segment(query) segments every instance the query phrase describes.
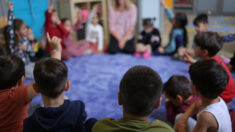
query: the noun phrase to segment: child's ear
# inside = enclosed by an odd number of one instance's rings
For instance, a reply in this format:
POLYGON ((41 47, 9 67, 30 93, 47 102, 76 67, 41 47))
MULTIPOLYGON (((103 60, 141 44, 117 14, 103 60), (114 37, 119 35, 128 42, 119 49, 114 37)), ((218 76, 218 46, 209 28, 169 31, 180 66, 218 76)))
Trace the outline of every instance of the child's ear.
POLYGON ((65 87, 65 91, 68 91, 70 87, 71 82, 69 81, 67 81, 65 87))
POLYGON ((25 76, 24 75, 18 80, 17 85, 18 86, 23 86, 25 82, 25 76))
POLYGON ((118 92, 118 103, 119 105, 123 105, 121 98, 120 92, 118 92))
POLYGON ((162 101, 162 97, 161 96, 155 107, 153 108, 158 109, 160 106, 162 101))
POLYGON ((36 93, 40 93, 37 86, 35 82, 31 85, 33 85, 33 88, 36 93))
POLYGON ((202 50, 203 57, 208 57, 209 55, 208 50, 202 50))
POLYGON ((178 103, 179 104, 183 103, 184 100, 182 96, 177 94, 176 96, 176 100, 178 103))

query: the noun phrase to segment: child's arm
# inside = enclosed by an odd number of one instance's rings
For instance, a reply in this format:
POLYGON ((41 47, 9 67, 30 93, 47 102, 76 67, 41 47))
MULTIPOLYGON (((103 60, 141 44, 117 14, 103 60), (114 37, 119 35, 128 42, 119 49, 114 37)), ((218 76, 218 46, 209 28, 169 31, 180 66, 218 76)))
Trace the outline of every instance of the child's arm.
MULTIPOLYGON (((60 42, 61 44, 61 40, 60 39, 56 37, 50 38, 49 34, 47 32, 47 38, 50 45, 52 49, 51 58, 53 58, 61 60, 61 54, 62 50, 61 46, 60 42)), ((34 89, 33 87, 35 87, 35 82, 32 83, 28 85, 30 86, 27 87, 27 91, 28 99, 30 100, 34 97, 38 95, 38 94, 34 89)))
POLYGON ((52 50, 51 53, 51 58, 53 58, 61 60, 62 47, 61 46, 61 39, 57 38, 58 37, 53 37, 51 38, 48 32, 47 35, 48 43, 49 43, 52 50))
POLYGON ((213 127, 211 128, 215 128, 219 129, 218 128, 217 122, 214 116, 208 112, 205 112, 201 113, 197 121, 197 123, 193 130, 193 132, 207 132, 208 128, 213 127))
POLYGON ((100 24, 100 26, 98 34, 98 50, 101 51, 103 50, 104 40, 103 42, 104 37, 103 28, 100 24))
POLYGON ((7 29, 9 34, 8 35, 10 36, 8 36, 10 39, 8 43, 9 43, 9 47, 11 51, 11 53, 15 53, 17 49, 16 49, 17 47, 15 46, 14 35, 14 17, 13 6, 13 2, 8 2, 9 11, 8 12, 8 29, 7 29))
POLYGON ((94 15, 97 11, 98 9, 98 5, 94 5, 91 12, 90 13, 88 19, 87 18, 86 29, 85 27, 86 33, 85 31, 86 35, 85 33, 86 39, 90 40, 87 38, 89 38, 90 32, 89 25, 91 24, 92 20, 92 19, 94 15))
POLYGON ((164 7, 166 15, 169 21, 170 21, 171 23, 174 18, 174 12, 168 8, 164 0, 162 0, 161 3, 162 6, 164 7))
POLYGON ((160 34, 158 30, 156 30, 156 33, 155 31, 151 39, 151 44, 150 42, 152 49, 157 49, 159 46, 160 48, 161 38, 160 34))
POLYGON ((197 102, 191 105, 187 110, 178 121, 177 123, 176 121, 175 128, 175 129, 181 132, 188 132, 187 127, 187 121, 192 114, 193 114, 196 109, 197 111, 197 108, 199 108, 201 104, 201 101, 200 101, 198 102, 197 102))
POLYGON ((48 9, 45 14, 46 18, 45 23, 46 28, 51 25, 52 25, 51 16, 52 18, 52 12, 54 8, 53 9, 53 5, 50 5, 48 9))

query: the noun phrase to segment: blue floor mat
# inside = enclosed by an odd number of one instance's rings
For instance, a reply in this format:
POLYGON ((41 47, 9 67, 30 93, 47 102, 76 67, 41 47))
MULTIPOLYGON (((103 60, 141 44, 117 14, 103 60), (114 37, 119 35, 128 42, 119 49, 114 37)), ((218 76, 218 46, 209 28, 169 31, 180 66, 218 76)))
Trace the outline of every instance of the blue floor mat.
MULTIPOLYGON (((94 117, 100 119, 106 117, 111 117, 115 119, 122 117, 122 107, 118 105, 117 98, 117 94, 119 90, 119 83, 124 73, 130 68, 136 65, 145 65, 149 66, 158 72, 162 78, 163 82, 167 81, 170 76, 175 75, 184 75, 188 77, 188 64, 178 61, 174 60, 169 57, 165 56, 152 57, 148 59, 136 58, 131 55, 118 54, 114 55, 103 54, 99 55, 89 55, 77 58, 73 58, 66 62, 69 69, 69 79, 71 82, 71 86, 69 90, 66 94, 70 100, 82 100, 86 105, 86 110, 89 117, 94 117)), ((165 104, 164 101, 160 108, 154 112, 152 117, 161 120, 166 121, 165 104)), ((42 102, 41 98, 42 97, 38 96, 33 99, 33 102, 42 102)), ((27 81, 29 84, 30 80, 27 81)))

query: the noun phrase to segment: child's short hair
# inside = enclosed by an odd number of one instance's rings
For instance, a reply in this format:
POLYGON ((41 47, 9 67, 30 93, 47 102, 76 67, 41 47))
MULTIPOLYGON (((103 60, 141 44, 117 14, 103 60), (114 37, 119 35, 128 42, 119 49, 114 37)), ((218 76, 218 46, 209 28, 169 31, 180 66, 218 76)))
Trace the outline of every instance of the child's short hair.
POLYGON ((225 89, 227 85, 229 78, 229 77, 227 73, 223 67, 214 60, 210 59, 205 59, 207 60, 201 60, 191 65, 189 72, 192 82, 196 87, 199 92, 200 92, 201 96, 212 99, 215 98, 217 98, 225 89))
POLYGON ((127 71, 121 81, 120 86, 120 92, 121 98, 125 112, 134 116, 138 116, 138 117, 150 115, 160 98, 162 90, 162 81, 159 75, 152 69, 146 66, 135 66, 127 71))
POLYGON ((208 24, 208 16, 206 14, 202 13, 203 14, 200 14, 195 18, 193 22, 194 26, 198 26, 200 24, 198 23, 208 24))
POLYGON ((37 86, 40 93, 50 98, 56 98, 64 91, 65 87, 67 81, 68 71, 67 67, 63 61, 57 59, 47 58, 41 60, 35 64, 34 73, 34 78, 37 86))
POLYGON ((154 24, 155 18, 145 18, 147 19, 143 19, 143 24, 144 28, 146 26, 153 26, 154 24))
POLYGON ((203 50, 207 50, 209 55, 209 57, 213 57, 214 56, 219 52, 223 45, 223 41, 222 39, 217 33, 213 32, 201 32, 199 33, 195 36, 194 41, 196 45, 197 46, 198 46, 203 50))
POLYGON ((17 82, 21 79, 21 77, 25 75, 25 70, 24 63, 18 56, 14 55, 7 55, 5 56, 0 56, 0 90, 7 89, 9 89, 15 86, 16 86, 17 82))
POLYGON ((177 95, 181 95, 184 99, 186 99, 192 95, 192 92, 189 80, 184 76, 173 76, 164 84, 163 89, 163 90, 167 96, 169 96, 175 99, 176 99, 177 95))
POLYGON ((15 31, 21 30, 20 29, 21 27, 24 23, 24 21, 20 19, 14 19, 13 23, 14 21, 14 27, 15 31))

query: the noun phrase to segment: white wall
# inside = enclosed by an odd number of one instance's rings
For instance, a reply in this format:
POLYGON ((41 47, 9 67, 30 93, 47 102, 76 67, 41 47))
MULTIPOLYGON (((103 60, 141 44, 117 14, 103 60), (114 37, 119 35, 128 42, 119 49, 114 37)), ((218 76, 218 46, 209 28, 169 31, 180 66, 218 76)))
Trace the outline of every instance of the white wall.
POLYGON ((139 27, 141 27, 140 30, 142 30, 142 20, 145 18, 156 18, 156 20, 154 26, 161 29, 160 27, 162 27, 162 21, 161 23, 162 18, 160 4, 160 0, 139 0, 139 18, 140 24, 139 22, 139 27))

